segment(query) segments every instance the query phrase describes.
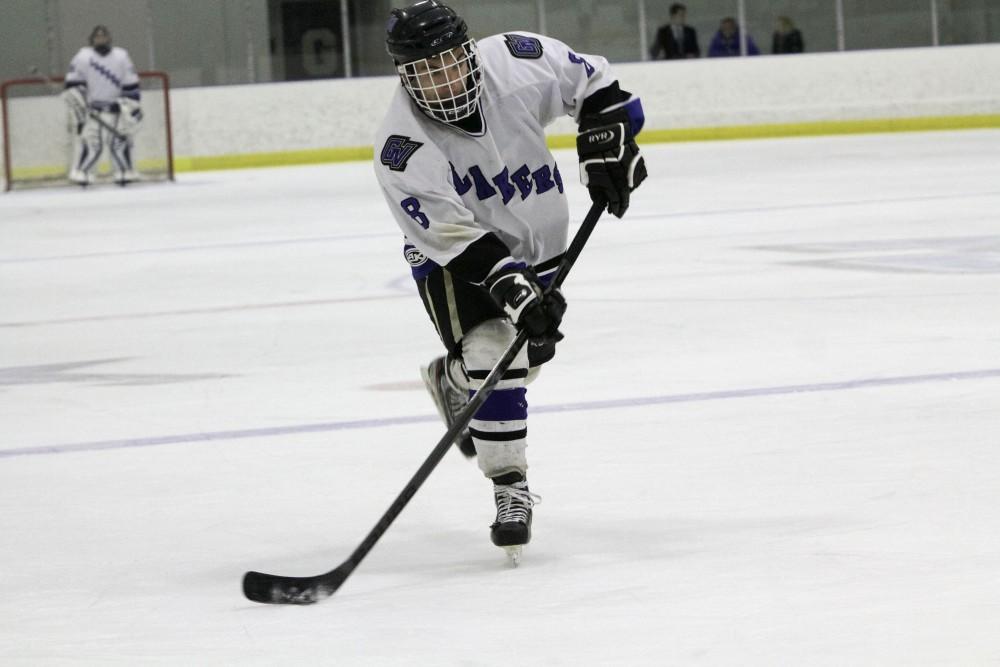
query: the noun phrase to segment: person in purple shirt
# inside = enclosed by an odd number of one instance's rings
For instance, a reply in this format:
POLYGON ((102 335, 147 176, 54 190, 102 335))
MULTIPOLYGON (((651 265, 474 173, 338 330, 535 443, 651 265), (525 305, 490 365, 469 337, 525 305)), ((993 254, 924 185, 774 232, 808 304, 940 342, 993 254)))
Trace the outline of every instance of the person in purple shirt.
MULTIPOLYGON (((707 53, 708 57, 718 57, 741 56, 739 27, 735 19, 731 17, 727 17, 721 20, 719 29, 714 36, 711 42, 707 53)), ((760 51, 751 37, 747 34, 747 54, 751 56, 760 55, 760 51)))

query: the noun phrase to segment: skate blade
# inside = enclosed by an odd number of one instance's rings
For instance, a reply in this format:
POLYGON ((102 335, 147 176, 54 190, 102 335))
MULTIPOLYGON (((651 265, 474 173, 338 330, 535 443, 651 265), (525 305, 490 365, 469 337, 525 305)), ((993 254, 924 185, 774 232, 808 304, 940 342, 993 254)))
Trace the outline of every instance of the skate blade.
POLYGON ((513 546, 504 546, 503 548, 507 555, 509 563, 514 568, 518 567, 522 555, 523 545, 515 545, 513 546))

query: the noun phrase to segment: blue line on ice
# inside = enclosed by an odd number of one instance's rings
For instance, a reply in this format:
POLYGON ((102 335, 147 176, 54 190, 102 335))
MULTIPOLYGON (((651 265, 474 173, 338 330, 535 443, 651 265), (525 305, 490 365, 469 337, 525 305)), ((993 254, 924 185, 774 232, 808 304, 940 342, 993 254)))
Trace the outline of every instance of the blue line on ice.
MULTIPOLYGON (((571 403, 532 407, 532 414, 562 412, 573 412, 638 407, 654 405, 833 391, 942 382, 1000 378, 1000 368, 908 376, 862 379, 834 382, 752 388, 571 403)), ((345 430, 375 428, 439 421, 437 416, 428 414, 274 427, 170 435, 17 448, 0 451, 0 458, 32 455, 55 454, 144 447, 169 444, 178 444, 277 436, 345 430)))

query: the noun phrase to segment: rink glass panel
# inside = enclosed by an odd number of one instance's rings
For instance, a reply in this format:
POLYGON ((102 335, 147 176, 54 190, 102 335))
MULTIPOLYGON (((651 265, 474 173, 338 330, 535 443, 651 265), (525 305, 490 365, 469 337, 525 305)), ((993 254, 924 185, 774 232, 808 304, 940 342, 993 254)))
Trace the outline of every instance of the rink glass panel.
MULTIPOLYGON (((84 43, 96 17, 106 17, 116 45, 125 47, 140 70, 169 71, 175 88, 270 82, 304 78, 335 79, 349 71, 352 76, 392 75, 393 69, 384 47, 385 24, 390 8, 408 3, 385 0, 149 0, 125 3, 114 0, 47 0, 43 2, 6 2, 0 35, 6 56, 0 60, 0 80, 24 78, 32 68, 63 73, 73 55, 84 43), (316 24, 285 23, 284 16, 312 17, 316 24), (321 6, 324 12, 310 12, 310 8, 321 6)), ((777 16, 788 16, 801 30, 808 53, 838 50, 838 6, 842 11, 844 46, 847 50, 932 46, 935 29, 941 45, 1000 42, 1000 0, 743 0, 746 30, 767 54, 777 16)), ((669 21, 669 0, 451 0, 450 4, 465 17, 474 37, 520 30, 543 32, 559 38, 584 53, 605 55, 612 63, 645 60, 657 28, 669 21)), ((723 16, 740 16, 739 0, 702 0, 688 3, 687 23, 697 30, 703 56, 723 16)))

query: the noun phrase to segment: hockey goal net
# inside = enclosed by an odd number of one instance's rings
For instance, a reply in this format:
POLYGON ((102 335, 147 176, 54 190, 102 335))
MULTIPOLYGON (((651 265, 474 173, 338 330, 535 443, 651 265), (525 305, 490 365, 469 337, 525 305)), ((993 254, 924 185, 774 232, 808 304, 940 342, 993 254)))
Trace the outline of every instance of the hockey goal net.
MULTIPOLYGON (((0 112, 2 116, 2 133, 4 190, 22 187, 69 184, 67 174, 72 159, 75 139, 75 123, 59 94, 62 90, 62 77, 43 78, 39 77, 13 80, 0 84, 0 112)), ((164 72, 140 72, 141 97, 143 120, 134 138, 133 160, 144 181, 173 180, 173 164, 169 88, 169 78, 164 72)), ((96 182, 112 181, 109 150, 105 149, 96 171, 96 182)))

